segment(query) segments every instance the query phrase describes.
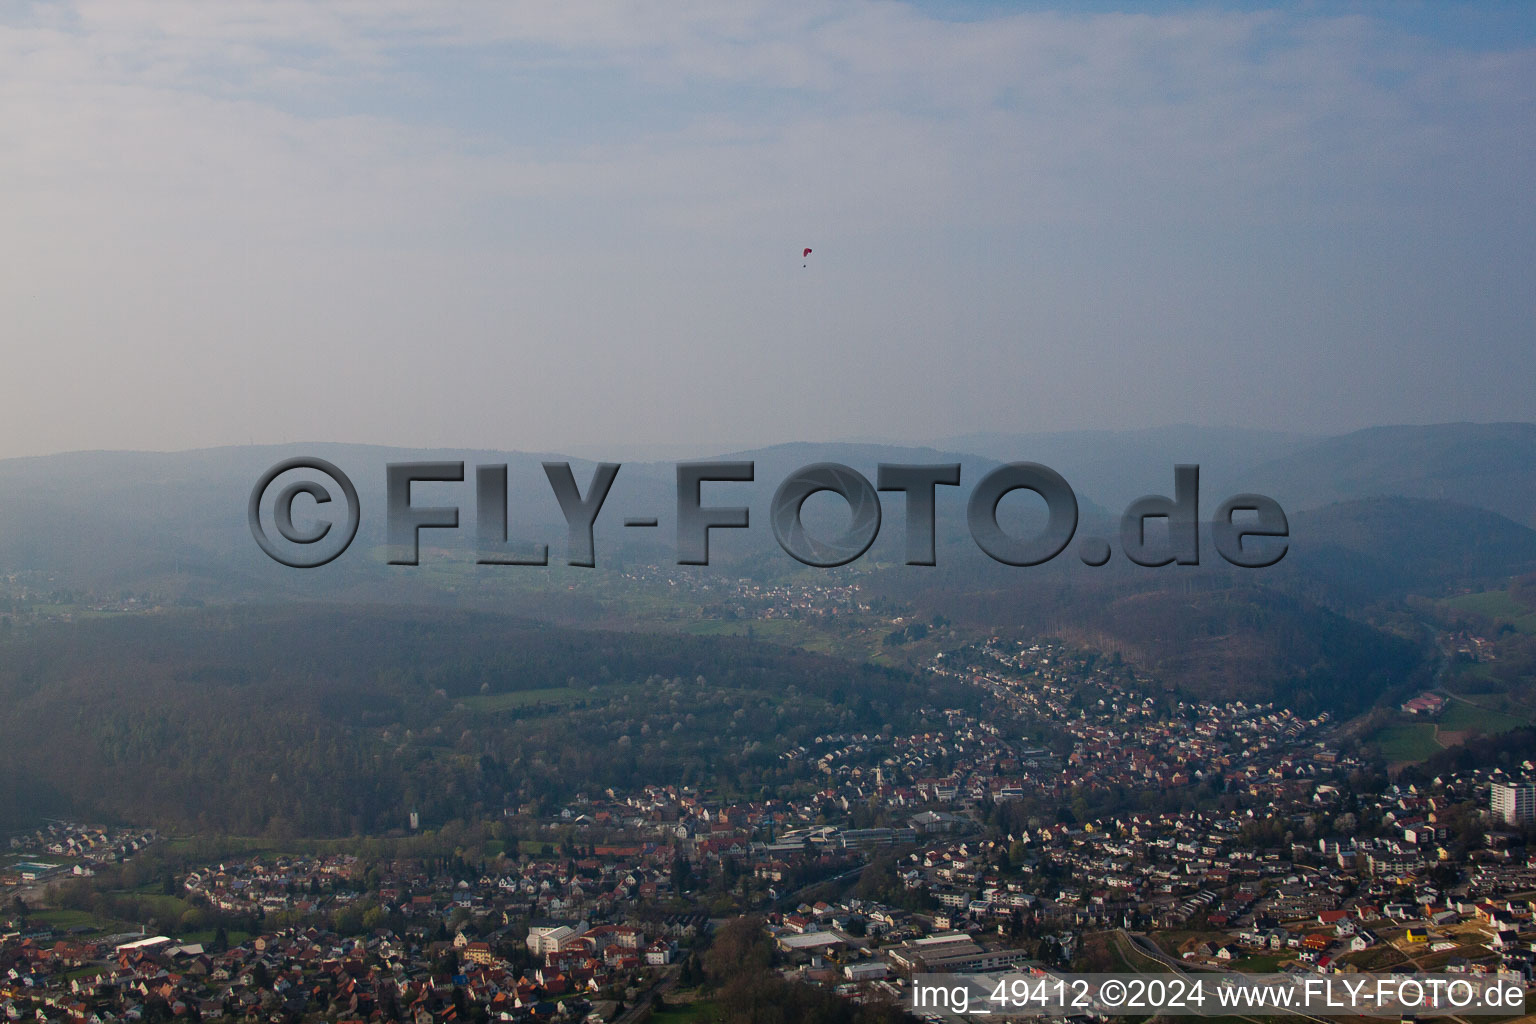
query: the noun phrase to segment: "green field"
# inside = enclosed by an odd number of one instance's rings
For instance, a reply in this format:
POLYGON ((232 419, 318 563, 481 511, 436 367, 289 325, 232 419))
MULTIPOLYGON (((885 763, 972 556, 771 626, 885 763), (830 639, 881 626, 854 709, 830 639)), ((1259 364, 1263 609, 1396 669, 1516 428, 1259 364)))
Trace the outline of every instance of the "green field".
MULTIPOLYGON (((1532 718, 1512 711, 1495 710, 1491 707, 1480 707, 1462 700, 1452 700, 1437 722, 1443 730, 1478 730, 1489 733, 1503 732, 1533 723, 1532 718)), ((1480 704, 1503 703, 1503 695, 1469 695, 1468 698, 1480 704)))
POLYGON ((1509 706, 1507 699, 1501 694, 1467 695, 1479 703, 1500 704, 1501 708, 1476 706, 1463 700, 1452 699, 1438 719, 1433 721, 1416 720, 1404 714, 1393 723, 1384 726, 1368 737, 1369 741, 1378 744, 1386 761, 1390 763, 1420 763, 1449 745, 1453 745, 1472 733, 1496 734, 1533 723, 1533 717, 1509 706))
POLYGON ((1383 757, 1390 763, 1423 761, 1443 748, 1435 740, 1436 725, 1429 723, 1406 723, 1387 727, 1374 734, 1372 740, 1380 746, 1383 757))
POLYGON ((134 897, 142 907, 149 907, 168 926, 178 920, 182 914, 191 908, 191 904, 181 897, 147 890, 142 888, 134 893, 134 897))
MULTIPOLYGON (((206 929, 201 931, 185 933, 179 936, 177 941, 183 944, 201 944, 207 947, 212 945, 217 934, 217 929, 206 929)), ((232 947, 240 945, 254 937, 253 934, 237 929, 226 929, 226 939, 232 947)))
POLYGON ((1516 629, 1528 634, 1536 634, 1536 610, 1515 600, 1507 590, 1495 590, 1449 598, 1442 602, 1448 607, 1481 615, 1497 620, 1510 622, 1516 629))
POLYGON ((697 1000, 686 1004, 668 1006, 653 1011, 649 1019, 660 1024, 701 1024, 712 1019, 713 1002, 706 1000, 697 1000))
POLYGON ((530 689, 497 694, 479 695, 461 698, 459 702, 465 705, 469 710, 482 714, 495 714, 534 706, 556 704, 568 704, 578 700, 594 696, 590 691, 567 686, 541 689, 530 689))
POLYGON ((49 909, 30 912, 28 916, 29 920, 45 924, 59 931, 65 931, 78 927, 105 928, 104 924, 88 911, 60 909, 49 909))
POLYGON ((1234 962, 1231 967, 1235 970, 1248 973, 1278 973, 1280 964, 1295 958, 1290 952, 1281 954, 1253 955, 1234 962))
POLYGON ((702 619, 688 624, 683 631, 689 635, 700 636, 751 636, 762 641, 795 647, 823 654, 838 654, 846 642, 846 637, 818 627, 818 624, 802 620, 784 619, 702 619))
MULTIPOLYGON (((131 930, 137 927, 136 922, 101 918, 88 911, 63 909, 47 909, 30 912, 28 916, 31 921, 49 926, 59 932, 65 932, 77 928, 88 928, 98 934, 131 930)), ((171 934, 168 930, 179 917, 178 905, 185 909, 184 902, 174 897, 157 896, 153 897, 138 897, 153 904, 155 913, 167 915, 161 930, 171 934)), ((217 933, 217 929, 210 928, 179 935, 178 942, 211 945, 217 933)), ((252 937, 247 933, 236 929, 226 932, 229 942, 236 945, 252 937)))

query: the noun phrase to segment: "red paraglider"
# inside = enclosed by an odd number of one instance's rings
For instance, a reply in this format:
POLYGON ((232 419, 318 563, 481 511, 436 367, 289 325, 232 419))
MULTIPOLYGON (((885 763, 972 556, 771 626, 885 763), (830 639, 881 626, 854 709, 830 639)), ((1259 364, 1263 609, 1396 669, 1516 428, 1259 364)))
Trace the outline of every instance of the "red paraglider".
MULTIPOLYGON (((808 257, 812 252, 811 248, 808 247, 803 250, 802 258, 808 257)), ((803 263, 803 268, 807 265, 803 263)))

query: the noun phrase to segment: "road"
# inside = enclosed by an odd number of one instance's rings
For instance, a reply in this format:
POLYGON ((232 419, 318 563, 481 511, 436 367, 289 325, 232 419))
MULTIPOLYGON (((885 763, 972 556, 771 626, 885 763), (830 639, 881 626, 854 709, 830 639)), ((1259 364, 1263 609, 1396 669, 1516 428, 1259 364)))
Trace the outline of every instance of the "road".
POLYGON ((1143 934, 1120 929, 1118 933, 1125 937, 1139 953, 1177 972, 1184 973, 1192 970, 1201 971, 1221 971, 1221 968, 1183 961, 1168 954, 1155 944, 1150 938, 1143 934))
POLYGON ((649 1008, 655 996, 664 996, 674 988, 678 982, 679 976, 678 971, 674 970, 645 993, 637 997, 633 1003, 615 1019, 615 1024, 633 1024, 638 1019, 642 1012, 649 1008))
POLYGON ((774 901, 774 905, 780 907, 793 907, 798 905, 801 896, 805 893, 825 885, 838 883, 851 878, 858 878, 868 866, 869 861, 839 875, 819 880, 780 897, 774 901))

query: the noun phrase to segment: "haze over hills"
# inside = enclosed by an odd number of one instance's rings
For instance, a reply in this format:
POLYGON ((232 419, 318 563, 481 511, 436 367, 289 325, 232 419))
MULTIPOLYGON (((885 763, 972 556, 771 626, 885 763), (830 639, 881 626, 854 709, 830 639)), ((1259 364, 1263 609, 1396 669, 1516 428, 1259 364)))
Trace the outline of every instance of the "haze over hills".
POLYGON ((1298 510, 1358 498, 1393 496, 1446 500, 1487 508, 1527 526, 1536 526, 1536 423, 1455 423, 1424 426, 1381 426, 1329 438, 1252 469, 1243 476, 1250 489, 1276 496, 1298 510))
POLYGON ((1412 595, 1433 596, 1503 584, 1508 578, 1536 570, 1536 532, 1487 510, 1446 502, 1383 498, 1334 504, 1291 516, 1290 554, 1276 566, 1262 570, 1237 569, 1221 561, 1203 536, 1201 566, 1146 569, 1117 560, 1101 569, 1087 569, 1070 556, 1024 572, 995 564, 961 542, 945 548, 929 576, 878 574, 867 584, 872 591, 981 629, 989 623, 1006 623, 1025 632, 1068 637, 1093 648, 1117 652, 1184 691, 1208 697, 1237 694, 1245 699, 1277 699, 1298 707, 1358 712, 1381 698, 1429 685, 1437 655, 1416 629, 1403 630, 1402 602, 1412 595))
MULTIPOLYGON (((836 585, 853 580, 899 615, 946 618, 969 629, 1051 633, 1117 652, 1191 695, 1232 694, 1347 712, 1427 681, 1438 657, 1416 628, 1403 626, 1402 601, 1494 586, 1536 569, 1536 530, 1510 515, 1536 487, 1536 426, 1453 424, 1437 427, 1387 427, 1318 441, 1252 432, 1226 438, 1189 428, 1129 433, 972 437, 973 447, 914 448, 867 444, 790 444, 717 456, 757 463, 754 482, 705 484, 705 505, 750 505, 751 529, 714 531, 709 570, 688 570, 704 580, 836 585), (1142 569, 1118 555, 1103 569, 1083 566, 1072 547, 1046 566, 1002 566, 981 553, 965 528, 965 498, 999 457, 1040 460, 1064 475, 1079 491, 1080 534, 1118 538, 1118 515, 1131 494, 1171 491, 1174 462, 1201 463, 1203 514, 1241 485, 1274 496, 1291 516, 1290 554, 1271 570, 1237 570, 1218 559, 1204 530, 1201 565, 1142 569), (781 479, 800 466, 823 461, 846 462, 873 480, 877 463, 962 463, 962 486, 937 488, 937 567, 903 566, 904 510, 900 494, 883 495, 884 525, 870 554, 842 570, 807 570, 778 548, 769 525, 768 504, 781 479)), ((566 569, 565 525, 540 463, 564 457, 528 453, 308 444, 157 453, 89 452, 0 462, 0 566, 34 594, 58 588, 103 598, 131 594, 162 606, 322 601, 342 605, 482 608, 556 624, 676 630, 681 606, 669 584, 637 582, 623 573, 648 565, 675 575, 675 463, 624 463, 598 521, 596 570, 566 569), (293 570, 266 559, 250 537, 244 509, 254 480, 276 461, 301 454, 328 458, 356 480, 363 512, 359 537, 346 555, 320 570, 293 570), (384 466, 391 461, 464 460, 466 482, 417 485, 416 505, 453 504, 461 508, 459 531, 424 531, 421 567, 388 567, 384 553, 384 466), (550 545, 550 568, 474 566, 474 465, 509 464, 509 535, 550 545), (656 515, 655 530, 625 530, 623 516, 656 515)), ((1039 503, 1020 495, 999 508, 1005 524, 1023 533, 1039 522, 1039 503)), ((805 505, 810 526, 835 530, 847 512, 823 495, 805 505)), ((585 491, 595 464, 572 459, 574 476, 585 491)), ((868 655, 859 638, 847 652, 858 660, 868 655)))
MULTIPOLYGON (((885 522, 874 548, 859 564, 895 563, 895 587, 944 582, 947 572, 1000 587, 1021 582, 1025 576, 1117 577, 1118 558, 1107 569, 1089 573, 1068 553, 1049 565, 1022 573, 980 556, 965 527, 965 501, 973 485, 1003 457, 1042 460, 1072 482, 1079 498, 1079 535, 1117 536, 1119 511, 1135 494, 1171 492, 1173 464, 1189 460, 1202 464, 1201 505, 1204 514, 1239 486, 1276 498, 1292 517, 1292 552, 1266 579, 1304 592, 1311 583, 1335 587, 1352 600, 1367 601, 1408 588, 1446 588, 1518 573, 1529 560, 1529 528, 1536 495, 1536 424, 1452 424, 1434 427, 1383 427, 1311 443, 1291 435, 1170 428, 1154 431, 970 437, 975 447, 911 448, 866 444, 790 444, 715 456, 756 462, 755 482, 705 484, 705 505, 750 505, 752 529, 712 531, 711 554, 721 567, 784 574, 800 570, 774 543, 766 512, 775 488, 792 470, 816 461, 846 462, 873 480, 877 463, 961 463, 962 486, 937 488, 937 536, 944 557, 937 571, 902 568, 905 512, 900 494, 884 495, 885 522)), ((467 478, 463 484, 417 484, 416 504, 453 504, 461 508, 459 531, 423 531, 422 544, 469 559, 475 547, 474 465, 509 464, 508 532, 514 540, 548 543, 555 564, 565 557, 565 523, 539 463, 564 456, 477 450, 415 450, 333 443, 208 449, 174 453, 90 452, 0 461, 0 566, 45 574, 65 587, 152 590, 174 599, 214 600, 324 596, 411 601, 429 589, 384 565, 384 465, 397 461, 463 460, 467 478), (244 515, 250 489, 264 469, 297 453, 329 459, 355 478, 363 511, 358 539, 346 556, 315 572, 293 571, 269 561, 253 544, 244 515)), ((673 562, 675 555, 676 463, 624 463, 597 523, 599 565, 673 562), (625 530, 622 516, 653 514, 660 525, 651 531, 625 530)), ((1005 523, 1023 533, 1039 522, 1039 503, 1023 492, 1000 508, 1005 523)), ((838 499, 824 494, 806 502, 808 523, 836 528, 847 516, 838 499)), ((577 485, 586 488, 595 463, 571 459, 577 485)))
MULTIPOLYGON (((942 513, 962 510, 971 486, 1000 461, 1037 460, 1060 472, 1076 489, 1085 526, 1112 527, 1120 510, 1136 495, 1171 492, 1174 463, 1200 463, 1203 512, 1239 488, 1271 495, 1291 514, 1364 497, 1398 497, 1444 500, 1491 510, 1526 526, 1536 525, 1536 424, 1449 424, 1425 427, 1381 427, 1314 442, 1292 435, 1190 428, 1044 435, 970 435, 933 448, 844 443, 794 444, 719 454, 713 458, 756 461, 756 482, 706 485, 705 504, 750 504, 756 529, 714 534, 723 554, 772 545, 765 514, 774 489, 793 469, 817 461, 844 462, 873 478, 877 462, 962 463, 962 486, 936 489, 942 513)), ((509 532, 549 541, 558 560, 565 524, 539 464, 544 460, 570 461, 578 484, 585 488, 595 463, 554 454, 474 450, 415 450, 362 445, 297 444, 196 450, 176 453, 87 452, 0 461, 0 565, 62 573, 80 581, 126 585, 137 575, 180 572, 238 576, 240 585, 294 585, 293 573, 274 575, 251 541, 243 512, 251 486, 264 470, 281 459, 301 454, 329 459, 355 478, 364 510, 357 550, 367 551, 383 543, 383 465, 396 461, 464 460, 466 483, 417 485, 418 503, 451 502, 462 508, 460 537, 439 531, 430 535, 435 545, 473 545, 473 466, 483 463, 509 464, 509 532)), ((624 463, 597 526, 611 543, 636 544, 641 552, 664 560, 673 546, 675 463, 624 463), (653 534, 626 533, 616 520, 630 514, 653 514, 661 524, 653 534)), ((341 577, 360 568, 356 552, 325 570, 341 577)), ((885 496, 887 520, 900 523, 901 498, 885 496)), ((953 516, 940 515, 941 530, 953 516)))
POLYGON ((1126 431, 1082 431, 1043 433, 973 433, 933 442, 934 446, 979 454, 1001 462, 1034 461, 1059 469, 1079 491, 1112 508, 1121 508, 1145 493, 1163 493, 1172 486, 1172 467, 1179 463, 1199 463, 1206 494, 1229 493, 1244 470, 1287 456, 1321 439, 1317 436, 1238 428, 1207 428, 1179 425, 1126 431))
POLYGON ((1335 503, 1297 513, 1292 519, 1293 550, 1276 569, 1272 582, 1294 588, 1326 588, 1340 601, 1361 603, 1401 597, 1409 593, 1436 594, 1523 575, 1536 569, 1536 530, 1493 511, 1451 501, 1395 497, 1374 497, 1335 503))

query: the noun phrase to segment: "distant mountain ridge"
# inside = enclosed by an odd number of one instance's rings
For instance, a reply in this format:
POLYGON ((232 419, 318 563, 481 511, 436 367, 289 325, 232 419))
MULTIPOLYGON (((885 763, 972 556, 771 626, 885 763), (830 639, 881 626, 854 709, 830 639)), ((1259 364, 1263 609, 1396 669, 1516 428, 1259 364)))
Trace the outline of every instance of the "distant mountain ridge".
MULTIPOLYGON (((1117 650, 1191 692, 1302 699, 1316 707, 1359 708, 1400 687, 1423 682, 1435 654, 1392 622, 1409 596, 1437 598, 1468 589, 1503 586, 1512 575, 1536 571, 1536 533, 1527 500, 1536 500, 1536 424, 1450 424, 1432 427, 1384 427, 1320 440, 1264 434, 1238 435, 1224 444, 1196 429, 1058 436, 1056 450, 1017 434, 991 436, 984 452, 865 443, 787 444, 718 455, 757 463, 754 482, 707 484, 705 505, 750 505, 752 529, 714 531, 710 552, 721 577, 784 581, 807 571, 777 547, 766 511, 774 489, 788 473, 811 462, 845 462, 874 480, 878 463, 962 463, 962 486, 938 488, 938 567, 903 566, 904 511, 900 495, 882 496, 884 523, 871 553, 851 567, 866 593, 979 628, 1054 632, 1117 650), (1256 490, 1280 501, 1291 521, 1291 553, 1270 570, 1235 570, 1216 557, 1205 529, 1201 566, 1130 566, 1118 549, 1118 519, 1129 495, 1170 492, 1178 461, 1201 462, 1201 518, 1237 490, 1256 490), (1000 458, 1042 461, 1068 478, 1079 496, 1079 535, 1115 538, 1116 555, 1104 569, 1081 565, 1075 545, 1045 567, 1000 566, 981 553, 965 528, 966 497, 1000 458), (1240 466, 1244 451, 1267 460, 1240 466)), ((625 602, 606 608, 536 570, 516 570, 525 586, 503 590, 463 557, 474 546, 474 465, 495 462, 509 465, 509 532, 548 543, 554 566, 565 560, 565 523, 539 463, 570 460, 579 486, 586 489, 594 463, 547 454, 300 443, 167 453, 94 452, 0 461, 0 574, 31 570, 51 585, 100 593, 145 592, 166 603, 343 602, 425 607, 486 607, 562 625, 624 626, 625 602), (355 548, 320 571, 298 571, 273 563, 257 549, 246 524, 245 503, 256 478, 276 461, 303 453, 331 460, 354 477, 364 512, 355 548), (464 483, 428 485, 419 502, 454 501, 462 512, 458 533, 427 532, 421 572, 384 564, 384 465, 393 461, 464 460, 464 483), (461 558, 458 574, 431 571, 446 551, 461 558)), ((624 463, 598 523, 599 570, 675 562, 676 463, 624 463), (655 515, 659 527, 637 532, 621 525, 628 515, 655 515)), ((1030 530, 1030 498, 1020 497, 1005 512, 1014 531, 1030 530)), ((808 521, 836 519, 836 499, 829 499, 808 521)), ((667 594, 623 583, 642 601, 667 594)))
POLYGON ((1379 426, 1327 439, 1254 468, 1243 476, 1249 489, 1273 496, 1288 508, 1305 509, 1353 499, 1393 496, 1451 501, 1485 508, 1528 526, 1536 526, 1536 423, 1456 423, 1425 426, 1379 426))
POLYGON ((1331 504, 1292 516, 1294 553, 1277 568, 1281 579, 1291 577, 1326 584, 1361 601, 1412 592, 1433 593, 1496 581, 1536 570, 1536 530, 1486 509, 1454 502, 1398 497, 1374 497, 1331 504))
POLYGON ((1234 428, 1210 428, 1176 425, 1166 427, 1118 431, 1098 430, 1034 433, 972 433, 931 442, 937 447, 973 452, 1001 462, 1038 461, 1062 473, 1079 492, 1089 494, 1099 503, 1118 509, 1146 493, 1165 493, 1172 485, 1173 466, 1181 462, 1201 465, 1203 490, 1209 496, 1220 492, 1223 498, 1229 494, 1238 477, 1247 469, 1287 456, 1321 440, 1320 436, 1234 428))
MULTIPOLYGON (((1254 490, 1277 499, 1296 523, 1290 572, 1301 566, 1341 579, 1341 565, 1370 563, 1371 588, 1440 585, 1455 577, 1487 578, 1506 556, 1512 573, 1525 557, 1523 535, 1471 511, 1483 510, 1525 527, 1536 526, 1536 423, 1379 427, 1321 440, 1253 431, 1224 432, 1193 428, 1041 435, 968 435, 934 448, 857 443, 791 443, 715 456, 756 462, 755 482, 706 484, 705 504, 751 506, 753 529, 714 531, 711 555, 790 563, 774 542, 766 511, 774 489, 791 471, 814 461, 844 462, 873 479, 878 463, 961 463, 961 487, 937 487, 939 544, 973 549, 964 521, 965 500, 976 483, 1001 460, 1040 460, 1065 476, 1078 495, 1081 531, 1113 536, 1122 509, 1136 495, 1171 492, 1175 462, 1200 462, 1202 515, 1237 490, 1254 490), (1399 516, 1378 501, 1406 499, 1399 516), (1363 552, 1362 536, 1386 537, 1363 552), (1263 462, 1239 465, 1244 452, 1263 462), (1433 509, 1423 501, 1462 506, 1433 509)), ((458 533, 427 531, 425 543, 467 551, 474 549, 474 465, 509 464, 509 533, 549 543, 553 561, 564 558, 564 520, 539 463, 570 460, 579 486, 586 487, 595 463, 556 454, 332 444, 209 448, 175 453, 87 452, 0 461, 0 570, 47 571, 67 586, 133 588, 175 577, 178 589, 203 599, 260 593, 270 599, 331 593, 389 576, 383 563, 385 463, 403 461, 465 461, 465 483, 431 486, 462 509, 458 533), (281 459, 301 454, 328 458, 354 477, 363 507, 362 528, 352 550, 317 574, 296 573, 267 560, 253 544, 243 513, 250 489, 264 470, 281 459)), ((597 524, 600 550, 666 563, 675 557, 676 462, 624 463, 597 524), (659 527, 640 533, 620 525, 627 515, 654 515, 659 527)), ((902 499, 883 495, 886 523, 870 556, 886 563, 901 562, 902 499)), ((1029 528, 1032 498, 1011 499, 1016 530, 1029 528)))

